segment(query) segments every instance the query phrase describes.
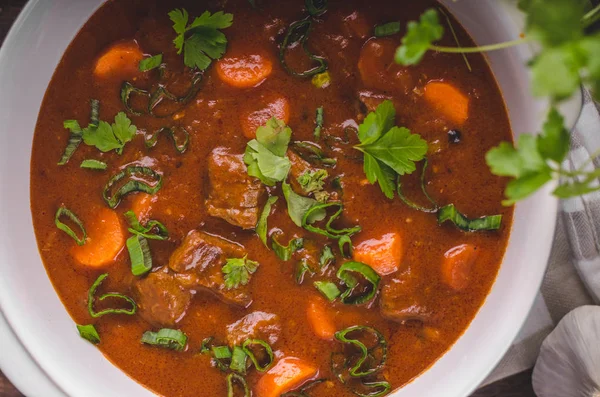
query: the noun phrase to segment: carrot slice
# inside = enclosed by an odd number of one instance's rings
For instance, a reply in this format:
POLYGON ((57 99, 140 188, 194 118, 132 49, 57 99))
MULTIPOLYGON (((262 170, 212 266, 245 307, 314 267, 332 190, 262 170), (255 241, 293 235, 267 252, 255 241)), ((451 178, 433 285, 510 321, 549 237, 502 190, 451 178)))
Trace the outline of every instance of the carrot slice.
POLYGON ((319 297, 314 296, 309 299, 307 311, 307 316, 309 324, 311 325, 314 332, 319 338, 326 340, 333 340, 336 331, 336 327, 333 321, 333 314, 328 311, 324 300, 319 297))
POLYGON ((427 84, 424 89, 424 98, 430 103, 433 108, 451 121, 460 125, 464 124, 468 118, 469 108, 469 98, 458 89, 449 83, 433 81, 427 84))
POLYGON ((143 58, 143 54, 135 41, 118 42, 112 46, 101 55, 97 61, 94 71, 94 75, 100 78, 129 78, 140 74, 139 67, 139 63, 143 58))
POLYGON ((270 118, 275 117, 283 121, 287 124, 289 122, 290 114, 290 107, 288 99, 286 97, 275 94, 262 97, 258 103, 251 103, 252 107, 241 111, 240 114, 240 121, 244 135, 249 139, 254 139, 256 136, 256 132, 257 128, 265 124, 270 118))
POLYGON ((380 275, 387 275, 395 272, 399 269, 401 260, 404 254, 404 250, 401 237, 399 233, 388 233, 377 239, 371 239, 364 241, 356 246, 353 254, 354 260, 367 264, 380 275))
POLYGON ((444 282, 452 288, 456 290, 461 290, 465 288, 469 285, 472 269, 478 253, 476 247, 470 244, 463 244, 452 248, 444 254, 444 259, 442 263, 442 277, 444 282))
POLYGON ((282 394, 297 388, 307 381, 317 376, 319 369, 312 364, 298 358, 292 357, 285 357, 280 360, 267 372, 260 378, 255 387, 255 392, 257 397, 278 397, 282 394))
POLYGON ((222 58, 217 62, 216 67, 217 74, 222 81, 234 87, 243 88, 255 87, 264 81, 272 73, 272 64, 271 60, 261 55, 246 55, 235 57, 234 56, 222 58))
POLYGON ((105 208, 101 208, 97 214, 98 217, 91 223, 85 224, 88 237, 84 246, 75 246, 71 249, 71 253, 76 260, 83 265, 96 268, 111 263, 124 246, 125 241, 125 237, 120 218, 116 211, 105 208))
POLYGON ((131 209, 136 215, 141 222, 148 221, 152 208, 152 204, 156 202, 158 196, 140 192, 133 197, 133 202, 131 206, 131 209))

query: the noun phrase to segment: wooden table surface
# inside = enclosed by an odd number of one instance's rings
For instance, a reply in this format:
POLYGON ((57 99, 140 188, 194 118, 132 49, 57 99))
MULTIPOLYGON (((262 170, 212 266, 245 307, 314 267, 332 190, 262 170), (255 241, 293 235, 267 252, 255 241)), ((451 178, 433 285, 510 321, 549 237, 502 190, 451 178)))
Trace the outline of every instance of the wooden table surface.
MULTIPOLYGON (((470 397, 535 397, 531 385, 531 371, 530 370, 498 382, 477 391, 470 397)), ((26 2, 26 0, 0 0, 0 43, 2 42, 15 19, 26 2)), ((24 397, 6 378, 0 370, 0 397, 24 397)))

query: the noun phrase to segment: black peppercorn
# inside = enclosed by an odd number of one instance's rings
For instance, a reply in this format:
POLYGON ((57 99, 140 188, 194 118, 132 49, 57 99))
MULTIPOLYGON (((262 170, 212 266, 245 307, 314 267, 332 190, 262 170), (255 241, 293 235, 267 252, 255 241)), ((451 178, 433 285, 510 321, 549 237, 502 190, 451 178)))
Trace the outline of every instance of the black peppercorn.
POLYGON ((447 134, 448 134, 448 138, 450 143, 452 144, 456 144, 460 142, 461 140, 461 132, 458 130, 456 130, 452 129, 454 130, 449 130, 447 134))

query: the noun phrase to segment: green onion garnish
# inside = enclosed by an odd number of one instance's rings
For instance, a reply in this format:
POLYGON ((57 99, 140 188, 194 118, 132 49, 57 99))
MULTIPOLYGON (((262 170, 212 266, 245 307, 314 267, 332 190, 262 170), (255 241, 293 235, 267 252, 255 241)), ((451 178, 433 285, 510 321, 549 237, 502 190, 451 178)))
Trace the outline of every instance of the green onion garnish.
MULTIPOLYGON (((313 20, 310 16, 295 22, 290 25, 280 46, 279 57, 280 63, 287 72, 293 76, 301 78, 310 77, 322 73, 328 69, 327 61, 322 57, 312 54, 308 48, 307 43, 311 30, 313 20), (298 44, 301 46, 309 59, 318 65, 306 71, 298 72, 289 67, 286 60, 286 55, 287 49, 298 44)), ((317 9, 315 6, 315 12, 317 9)))
POLYGON ((323 126, 324 120, 324 109, 322 106, 316 109, 316 111, 315 122, 316 126, 313 134, 316 140, 319 140, 321 135, 321 131, 323 126))
POLYGON ((328 281, 315 281, 314 284, 315 288, 320 292, 331 302, 338 298, 341 294, 340 290, 335 283, 328 281))
POLYGON ((321 379, 317 379, 304 384, 298 390, 290 392, 286 392, 279 397, 310 397, 309 390, 317 385, 326 381, 328 380, 323 378, 321 379))
POLYGON ((155 240, 167 240, 169 236, 168 230, 166 228, 161 222, 155 220, 151 220, 147 222, 145 226, 141 225, 135 213, 131 209, 124 214, 130 226, 128 230, 130 233, 144 237, 148 239, 155 240))
POLYGON ((376 37, 384 37, 393 35, 398 33, 401 31, 401 27, 400 22, 395 21, 397 22, 391 22, 384 24, 375 26, 374 33, 376 37))
POLYGON ((262 340, 258 339, 247 339, 243 344, 242 348, 245 353, 250 359, 254 365, 257 371, 261 372, 265 372, 273 365, 274 361, 274 357, 272 349, 269 344, 262 340))
POLYGON ((140 276, 145 274, 152 269, 152 259, 147 239, 140 235, 134 235, 127 239, 126 245, 129 253, 131 264, 131 271, 134 276, 140 276))
POLYGON ((96 170, 106 170, 108 166, 107 165, 107 164, 101 161, 93 159, 85 159, 87 160, 83 160, 80 166, 80 168, 96 170))
POLYGON ((217 359, 221 360, 226 359, 231 359, 232 357, 232 353, 229 347, 227 346, 213 346, 211 349, 214 357, 217 359))
POLYGON ((343 257, 348 259, 353 257, 353 245, 351 239, 349 235, 343 235, 338 241, 338 245, 340 252, 343 257))
POLYGON ((340 342, 354 346, 359 350, 361 355, 358 359, 345 361, 352 365, 348 369, 350 377, 363 377, 371 375, 382 369, 385 364, 387 357, 387 342, 381 333, 372 327, 364 326, 353 326, 335 333, 335 338, 340 342), (367 347, 362 341, 358 339, 361 333, 370 334, 367 340, 375 340, 375 345, 367 347))
POLYGON ((312 142, 297 141, 293 143, 294 151, 302 158, 308 162, 312 164, 319 164, 331 167, 337 165, 337 160, 333 158, 326 157, 324 152, 319 145, 312 142))
POLYGON ((247 356, 243 348, 238 346, 234 346, 231 356, 231 360, 230 364, 229 369, 242 375, 246 375, 246 368, 247 356))
POLYGON ((156 332, 146 331, 142 336, 141 343, 173 350, 177 351, 181 351, 185 349, 187 341, 187 336, 182 331, 173 329, 164 328, 156 332))
POLYGON ((109 179, 103 191, 103 197, 108 206, 113 209, 117 207, 124 196, 133 192, 144 192, 150 194, 154 194, 159 191, 162 186, 162 176, 150 168, 141 166, 129 166, 109 179), (126 177, 130 179, 113 193, 115 194, 109 194, 112 187, 126 177), (135 178, 142 178, 144 177, 148 178, 154 181, 154 185, 150 185, 144 181, 135 178))
POLYGON ((68 235, 75 240, 78 245, 81 246, 85 244, 87 238, 87 234, 82 222, 74 213, 62 205, 57 211, 55 215, 55 224, 57 228, 63 231, 68 235), (82 233, 81 239, 79 238, 75 232, 67 225, 60 221, 60 217, 65 216, 79 227, 82 233))
POLYGON ((345 262, 339 269, 336 275, 338 278, 344 282, 348 289, 341 294, 341 301, 345 304, 353 304, 351 305, 362 304, 368 302, 375 297, 381 277, 368 265, 358 262, 345 262), (371 287, 361 289, 361 293, 354 295, 354 291, 358 288, 359 283, 357 280, 356 275, 360 275, 369 283, 371 287))
POLYGON ((335 255, 334 255, 330 246, 325 246, 322 251, 320 256, 319 261, 320 268, 324 268, 335 260, 335 255))
POLYGON ((306 258, 302 258, 298 263, 297 266, 295 278, 297 283, 299 285, 303 283, 304 279, 306 273, 314 274, 314 272, 310 267, 306 258))
POLYGON ((327 10, 328 0, 305 0, 305 5, 307 9, 307 10, 311 16, 319 16, 326 12, 327 10))
POLYGON ((278 196, 272 196, 268 198, 262 211, 256 226, 256 232, 263 243, 268 248, 267 241, 267 234, 268 230, 267 221, 271 211, 272 205, 278 200, 278 196))
POLYGON ((112 292, 104 294, 97 298, 98 301, 102 301, 108 298, 114 298, 123 300, 127 302, 131 305, 131 309, 106 309, 96 313, 93 307, 96 299, 94 295, 96 291, 102 283, 108 276, 108 272, 99 276, 89 289, 88 294, 88 300, 87 304, 89 313, 93 318, 97 318, 107 314, 119 314, 134 315, 137 309, 137 306, 134 300, 127 296, 119 293, 114 293, 112 292))
POLYGON ((438 214, 438 223, 442 224, 447 221, 451 221, 453 223, 460 229, 464 231, 498 230, 501 227, 502 215, 485 216, 477 219, 469 219, 461 213, 455 208, 454 204, 450 204, 439 209, 438 214))
POLYGON ((65 165, 70 159, 76 150, 83 140, 83 131, 79 124, 76 120, 67 120, 63 122, 64 128, 69 129, 70 133, 68 143, 62 156, 57 165, 65 165))
POLYGON ((235 397, 235 382, 242 388, 244 393, 244 397, 251 397, 252 395, 250 390, 247 384, 245 379, 241 376, 235 373, 231 373, 226 376, 227 388, 227 397, 235 397))
POLYGON ((428 161, 425 157, 421 171, 420 178, 420 186, 424 196, 433 206, 430 208, 424 207, 415 203, 406 197, 403 192, 402 187, 401 178, 402 177, 398 176, 397 181, 397 193, 399 197, 406 205, 415 210, 427 213, 433 213, 437 212, 439 208, 436 202, 432 198, 429 194, 426 188, 425 175, 426 177, 426 171, 428 167, 428 161))
POLYGON ((304 215, 302 221, 302 227, 311 232, 323 235, 329 238, 335 239, 339 239, 343 236, 347 236, 349 237, 361 231, 361 227, 357 226, 350 228, 338 229, 332 228, 332 223, 338 218, 339 218, 343 211, 343 205, 339 202, 332 202, 328 203, 319 203, 311 207, 304 215), (312 217, 313 213, 320 212, 329 208, 333 208, 338 206, 338 209, 329 219, 326 223, 324 229, 309 224, 309 221, 312 217))
POLYGON ((153 56, 143 59, 139 62, 139 70, 143 72, 144 71, 148 71, 157 68, 162 64, 163 56, 162 54, 158 54, 153 56))
POLYGON ((91 325, 76 325, 80 336, 84 339, 88 341, 93 344, 97 344, 100 343, 100 338, 98 333, 94 326, 94 325, 89 324, 91 325))
POLYGON ((177 130, 181 131, 183 138, 177 138, 175 131, 176 128, 162 127, 151 135, 149 138, 145 139, 145 144, 147 148, 151 148, 155 147, 158 141, 158 138, 161 133, 166 134, 172 141, 174 145, 176 150, 179 154, 183 154, 187 149, 189 145, 189 141, 190 137, 189 133, 186 129, 182 127, 178 127, 177 130), (181 140, 183 142, 178 142, 181 140))
POLYGON ((304 244, 303 238, 295 238, 291 239, 287 246, 280 244, 277 240, 276 236, 272 236, 272 248, 279 258, 284 261, 291 259, 292 254, 302 248, 304 244))

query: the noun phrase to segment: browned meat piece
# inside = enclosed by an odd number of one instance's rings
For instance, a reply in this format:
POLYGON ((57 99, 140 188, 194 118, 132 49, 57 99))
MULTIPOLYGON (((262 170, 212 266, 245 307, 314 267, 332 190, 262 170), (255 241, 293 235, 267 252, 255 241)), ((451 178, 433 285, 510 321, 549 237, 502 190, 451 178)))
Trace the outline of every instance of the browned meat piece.
POLYGON ((155 326, 162 327, 174 327, 185 315, 191 299, 192 295, 190 291, 184 288, 174 276, 166 267, 162 269, 149 274, 147 277, 137 280, 134 285, 134 292, 135 300, 138 306, 140 315, 147 321, 155 326))
POLYGON ((371 91, 366 90, 362 90, 358 92, 359 101, 363 104, 367 111, 367 113, 374 112, 381 103, 387 99, 391 100, 392 98, 391 96, 380 94, 375 93, 371 91))
POLYGON ((216 148, 211 152, 208 163, 209 191, 205 204, 210 215, 221 218, 233 225, 252 230, 257 224, 260 208, 259 204, 266 190, 260 181, 247 175, 247 169, 242 156, 229 153, 226 148, 216 148))
POLYGON ((227 340, 230 345, 241 345, 245 340, 250 338, 263 340, 272 345, 277 341, 281 330, 279 319, 277 315, 260 311, 256 311, 249 314, 234 323, 227 326, 227 340))
POLYGON ((225 287, 222 268, 228 258, 240 258, 245 255, 244 248, 220 237, 193 230, 186 237, 180 246, 172 254, 168 263, 169 268, 178 273, 177 278, 182 285, 193 289, 197 288, 210 291, 226 302, 232 304, 243 307, 248 307, 252 300, 247 286, 241 285, 237 288, 229 290, 225 287))
POLYGON ((380 311, 383 316, 391 320, 403 323, 413 321, 418 321, 422 323, 429 323, 435 320, 435 313, 426 303, 419 288, 409 280, 401 280, 395 279, 384 285, 381 290, 380 305, 380 311))

